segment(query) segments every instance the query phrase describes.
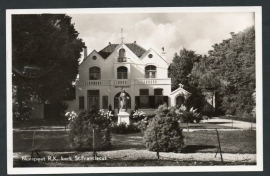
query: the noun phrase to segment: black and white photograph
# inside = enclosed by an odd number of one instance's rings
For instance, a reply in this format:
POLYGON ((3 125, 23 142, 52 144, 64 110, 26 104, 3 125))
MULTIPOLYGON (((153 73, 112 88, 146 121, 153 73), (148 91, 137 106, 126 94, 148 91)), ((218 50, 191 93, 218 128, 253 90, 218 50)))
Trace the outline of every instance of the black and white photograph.
POLYGON ((9 174, 100 173, 152 172, 255 171, 263 171, 262 67, 262 20, 261 7, 208 7, 132 8, 46 9, 6 10, 7 66, 7 158, 9 174))

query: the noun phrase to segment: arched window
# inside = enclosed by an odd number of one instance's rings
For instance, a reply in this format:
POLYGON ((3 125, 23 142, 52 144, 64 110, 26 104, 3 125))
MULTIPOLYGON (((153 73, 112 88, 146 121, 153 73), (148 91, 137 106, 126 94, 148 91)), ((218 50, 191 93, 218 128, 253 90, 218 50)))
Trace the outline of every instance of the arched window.
POLYGON ((126 79, 128 78, 127 74, 128 75, 127 71, 128 73, 128 69, 126 67, 122 66, 120 67, 118 67, 117 70, 117 79, 126 79))
POLYGON ((121 48, 119 51, 119 56, 118 61, 121 62, 125 62, 126 60, 126 56, 125 49, 121 48))
POLYGON ((89 80, 97 80, 101 79, 101 69, 98 67, 92 67, 90 68, 89 69, 89 80))
POLYGON ((156 66, 150 65, 148 66, 146 66, 145 69, 145 78, 156 78, 156 66))

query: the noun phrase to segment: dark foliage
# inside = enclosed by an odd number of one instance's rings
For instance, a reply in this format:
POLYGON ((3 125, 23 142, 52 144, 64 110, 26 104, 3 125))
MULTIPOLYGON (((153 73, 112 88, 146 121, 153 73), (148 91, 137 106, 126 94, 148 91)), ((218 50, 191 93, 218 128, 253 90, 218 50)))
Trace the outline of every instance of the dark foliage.
POLYGON ((165 104, 159 106, 157 110, 155 111, 156 115, 152 118, 146 119, 146 121, 141 120, 140 128, 144 133, 143 141, 146 146, 148 150, 153 151, 176 152, 180 152, 184 144, 183 140, 182 129, 180 128, 179 119, 175 116, 177 116, 176 112, 176 108, 172 107, 169 107, 165 104))
POLYGON ((65 99, 71 99, 73 87, 71 83, 74 81, 78 72, 78 60, 84 44, 81 39, 78 38, 78 33, 71 22, 71 17, 63 14, 42 14, 40 15, 35 14, 31 15, 12 15, 12 52, 13 74, 12 83, 14 87, 14 101, 18 102, 20 112, 23 104, 29 102, 33 96, 38 96, 38 102, 43 103, 48 100, 52 103, 65 99))
POLYGON ((173 152, 181 152, 181 150, 184 144, 183 139, 182 130, 179 125, 178 119, 173 117, 160 117, 156 116, 156 117, 149 121, 149 126, 148 124, 146 131, 145 129, 143 140, 148 150, 152 151, 173 152))
POLYGON ((55 119, 53 120, 63 121, 67 121, 67 117, 65 116, 66 110, 67 110, 69 105, 68 104, 68 103, 61 101, 57 102, 54 102, 48 105, 46 105, 50 107, 45 110, 47 111, 46 114, 50 120, 55 119))
POLYGON ((131 124, 127 125, 126 123, 115 124, 117 123, 111 123, 111 129, 112 133, 121 134, 127 134, 140 132, 140 129, 136 126, 138 125, 131 124))
POLYGON ((173 90, 177 89, 180 83, 184 85, 184 86, 188 86, 188 79, 187 79, 193 67, 193 64, 199 61, 201 57, 200 55, 195 54, 195 52, 193 51, 186 50, 184 47, 181 51, 180 49, 180 54, 175 53, 172 64, 170 66, 169 73, 169 77, 171 77, 172 81, 172 90, 173 90))
POLYGON ((100 113, 92 109, 93 110, 85 111, 81 112, 79 116, 72 121, 70 122, 69 141, 70 147, 77 150, 93 150, 93 142, 94 140, 94 144, 95 150, 105 150, 110 149, 111 145, 111 138, 110 123, 106 116, 106 115, 100 113))
POLYGON ((209 51, 209 56, 202 59, 198 64, 194 66, 190 78, 190 83, 197 88, 207 88, 211 87, 216 89, 216 99, 217 105, 223 114, 246 116, 251 116, 252 112, 255 108, 255 90, 256 86, 255 81, 255 30, 254 26, 236 34, 231 33, 231 38, 224 40, 219 44, 213 45, 213 50, 209 51))
POLYGON ((144 132, 146 129, 148 125, 150 120, 156 116, 154 113, 153 115, 149 115, 144 118, 145 119, 140 120, 137 124, 137 128, 140 129, 141 132, 144 132))

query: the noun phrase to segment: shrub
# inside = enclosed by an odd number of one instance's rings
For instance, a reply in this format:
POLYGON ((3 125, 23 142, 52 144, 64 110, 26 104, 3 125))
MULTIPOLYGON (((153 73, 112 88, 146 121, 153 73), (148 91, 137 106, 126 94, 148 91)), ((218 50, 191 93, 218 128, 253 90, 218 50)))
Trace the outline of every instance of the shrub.
POLYGON ((31 113, 32 109, 33 108, 28 107, 24 107, 23 106, 22 111, 21 115, 20 112, 15 110, 13 110, 13 120, 23 121, 24 120, 29 120, 30 118, 31 113))
POLYGON ((76 117, 72 120, 71 121, 69 125, 70 129, 69 134, 69 143, 71 148, 78 150, 93 150, 93 137, 95 138, 94 142, 95 150, 105 150, 110 148, 111 146, 111 138, 110 123, 108 119, 106 114, 103 114, 101 111, 99 112, 92 109, 90 110, 81 112, 78 117, 76 117), (93 129, 94 131, 94 136, 93 133, 93 129))
POLYGON ((133 124, 131 124, 127 125, 127 124, 122 122, 122 123, 119 124, 113 123, 110 124, 112 133, 120 134, 124 134, 135 133, 140 132, 140 131, 137 126, 136 126, 133 124))
POLYGON ((144 133, 143 141, 148 150, 153 151, 172 152, 181 152, 181 150, 184 144, 183 140, 182 129, 181 129, 177 118, 173 117, 160 117, 156 116, 156 117, 149 121, 149 126, 148 124, 147 128, 144 133))
POLYGON ((142 111, 140 111, 136 110, 132 115, 132 116, 136 121, 140 120, 139 121, 145 118, 146 116, 146 114, 142 111))
POLYGON ((147 116, 143 119, 137 123, 137 128, 142 132, 144 132, 146 129, 148 125, 150 120, 156 116, 157 115, 149 115, 147 116))
POLYGON ((199 113, 197 113, 197 109, 193 109, 193 108, 192 106, 189 110, 183 105, 182 104, 180 108, 176 110, 176 113, 180 121, 184 123, 193 123, 195 120, 198 124, 199 123, 201 119, 202 120, 201 114, 199 113))
POLYGON ((159 105, 156 111, 155 112, 157 116, 162 117, 166 117, 170 110, 169 109, 166 103, 162 104, 164 105, 159 105))

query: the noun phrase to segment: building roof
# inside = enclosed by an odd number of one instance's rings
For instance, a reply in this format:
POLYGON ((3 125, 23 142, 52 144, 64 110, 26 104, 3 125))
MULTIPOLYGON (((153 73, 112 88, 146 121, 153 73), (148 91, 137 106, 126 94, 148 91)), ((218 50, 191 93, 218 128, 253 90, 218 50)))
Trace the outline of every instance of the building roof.
MULTIPOLYGON (((146 51, 145 49, 135 43, 125 43, 125 44, 136 56, 140 58, 146 51)), ((105 59, 112 53, 119 44, 110 44, 100 51, 98 53, 105 59)))

